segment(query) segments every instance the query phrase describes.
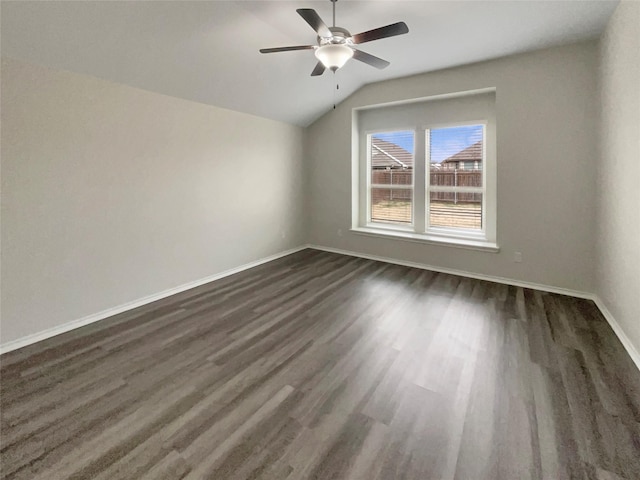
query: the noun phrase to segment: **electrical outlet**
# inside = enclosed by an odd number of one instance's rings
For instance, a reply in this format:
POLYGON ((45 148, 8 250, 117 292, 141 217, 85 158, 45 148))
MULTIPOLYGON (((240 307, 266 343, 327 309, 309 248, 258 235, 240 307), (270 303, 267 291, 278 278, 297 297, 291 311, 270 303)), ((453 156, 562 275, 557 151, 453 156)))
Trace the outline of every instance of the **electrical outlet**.
POLYGON ((340 237, 342 237, 343 234, 342 229, 338 229, 337 231, 337 235, 340 237))
POLYGON ((281 233, 281 238, 284 239, 286 238, 286 234, 284 230, 282 230, 281 233))
POLYGON ((522 261, 522 253, 520 252, 514 252, 514 262, 517 263, 521 263, 522 261))

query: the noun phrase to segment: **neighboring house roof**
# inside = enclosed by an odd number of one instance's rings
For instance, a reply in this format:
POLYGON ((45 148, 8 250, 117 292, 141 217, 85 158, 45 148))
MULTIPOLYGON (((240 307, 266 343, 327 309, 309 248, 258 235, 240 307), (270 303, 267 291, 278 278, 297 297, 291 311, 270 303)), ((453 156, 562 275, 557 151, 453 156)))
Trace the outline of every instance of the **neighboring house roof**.
POLYGON ((447 163, 463 161, 482 161, 482 139, 463 150, 445 159, 440 163, 447 163))
POLYGON ((373 169, 392 168, 413 168, 413 154, 396 144, 372 136, 372 148, 371 163, 373 169))

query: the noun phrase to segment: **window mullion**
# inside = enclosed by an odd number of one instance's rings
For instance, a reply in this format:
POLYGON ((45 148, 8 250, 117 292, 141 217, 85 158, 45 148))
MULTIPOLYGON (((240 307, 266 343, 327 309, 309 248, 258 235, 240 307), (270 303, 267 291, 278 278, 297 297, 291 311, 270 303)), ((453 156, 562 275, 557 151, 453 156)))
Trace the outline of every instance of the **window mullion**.
POLYGON ((421 128, 416 128, 415 132, 414 159, 414 215, 414 227, 416 232, 421 233, 425 232, 426 228, 425 222, 426 216, 426 165, 427 161, 426 157, 425 140, 425 130, 421 128))

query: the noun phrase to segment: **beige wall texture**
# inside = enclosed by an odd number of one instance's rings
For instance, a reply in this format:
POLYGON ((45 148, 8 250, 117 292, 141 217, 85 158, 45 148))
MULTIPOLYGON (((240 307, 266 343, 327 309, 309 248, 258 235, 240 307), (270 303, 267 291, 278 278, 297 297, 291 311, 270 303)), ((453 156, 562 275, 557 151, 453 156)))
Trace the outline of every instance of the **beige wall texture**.
POLYGON ((594 290, 596 161, 597 157, 597 43, 590 42, 529 53, 462 67, 372 84, 361 89, 310 127, 306 137, 306 159, 308 163, 310 242, 314 244, 470 272, 588 292, 594 290), (366 237, 348 232, 351 225, 351 155, 352 109, 357 107, 478 89, 496 87, 497 159, 497 239, 501 250, 498 254, 389 239, 366 237), (523 263, 513 263, 515 251, 522 252, 523 263))
POLYGON ((0 340, 2 344, 278 253, 304 243, 302 129, 287 124, 126 87, 82 75, 62 72, 7 59, 2 62, 2 239, 2 311, 0 340))
POLYGON ((600 47, 601 141, 598 167, 597 264, 597 293, 636 349, 640 352, 640 3, 635 1, 622 1, 616 9, 601 40, 600 47))

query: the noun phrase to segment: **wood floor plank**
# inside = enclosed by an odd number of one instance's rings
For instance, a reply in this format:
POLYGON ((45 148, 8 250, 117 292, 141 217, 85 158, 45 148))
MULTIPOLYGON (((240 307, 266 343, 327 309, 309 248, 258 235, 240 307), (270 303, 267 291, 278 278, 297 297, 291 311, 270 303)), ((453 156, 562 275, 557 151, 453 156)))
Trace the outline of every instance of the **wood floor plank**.
POLYGON ((303 480, 312 479, 359 480, 430 479, 489 480, 538 479, 632 480, 640 478, 640 374, 592 301, 308 249, 7 354, 0 357, 0 479, 108 480, 129 479, 303 480))

